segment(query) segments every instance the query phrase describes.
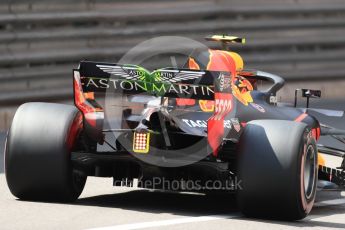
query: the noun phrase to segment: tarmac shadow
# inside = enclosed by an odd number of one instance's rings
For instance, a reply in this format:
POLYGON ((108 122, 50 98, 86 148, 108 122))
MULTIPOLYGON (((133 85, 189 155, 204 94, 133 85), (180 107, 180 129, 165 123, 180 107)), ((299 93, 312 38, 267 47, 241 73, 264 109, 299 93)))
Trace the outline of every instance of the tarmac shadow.
MULTIPOLYGON (((136 190, 134 191, 83 198, 79 199, 74 205, 97 206, 111 208, 119 208, 127 210, 142 211, 142 212, 159 214, 160 213, 171 213, 177 215, 192 216, 215 215, 222 215, 239 213, 236 203, 236 196, 233 194, 212 193, 207 195, 184 193, 175 193, 158 191, 142 190, 136 190)), ((312 220, 319 217, 325 217, 338 214, 345 214, 345 205, 340 205, 338 206, 333 206, 315 207, 309 216, 303 220, 290 222, 284 221, 266 220, 241 217, 231 218, 234 219, 239 219, 247 221, 251 221, 295 227, 307 227, 336 228, 345 229, 345 219, 343 223, 335 223, 324 221, 312 220)), ((338 197, 332 198, 337 199, 338 197)))
POLYGON ((237 211, 236 202, 236 198, 234 194, 217 193, 203 194, 187 193, 169 192, 146 190, 136 190, 128 192, 96 196, 79 199, 75 204, 78 205, 85 205, 98 206, 112 208, 117 208, 155 213, 173 213, 177 215, 195 216, 196 215, 212 215, 222 213, 231 213, 237 211))

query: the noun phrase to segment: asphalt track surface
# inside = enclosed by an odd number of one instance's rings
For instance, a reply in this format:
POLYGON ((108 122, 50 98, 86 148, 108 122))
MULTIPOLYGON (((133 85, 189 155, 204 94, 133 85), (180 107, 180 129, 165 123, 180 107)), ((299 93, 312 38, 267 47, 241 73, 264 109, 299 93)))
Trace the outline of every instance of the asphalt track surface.
MULTIPOLYGON (((345 192, 335 190, 331 191, 318 191, 316 203, 310 215, 302 221, 290 222, 285 222, 268 220, 250 219, 243 217, 239 212, 235 204, 235 197, 231 195, 207 195, 180 193, 171 193, 130 188, 112 187, 112 180, 108 178, 89 178, 84 191, 79 200, 73 204, 41 203, 21 201, 12 196, 7 187, 5 177, 1 168, 0 180, 0 229, 97 229, 101 230, 156 229, 210 229, 214 228, 221 229, 332 229, 345 229, 345 192)), ((345 109, 345 102, 322 103, 325 108, 345 109)), ((336 120, 323 118, 329 123, 345 128, 345 119, 336 120)), ((0 151, 3 153, 4 133, 0 133, 0 151)), ((1 167, 3 167, 3 159, 1 155, 1 167)), ((324 142, 331 142, 325 138, 324 142)))

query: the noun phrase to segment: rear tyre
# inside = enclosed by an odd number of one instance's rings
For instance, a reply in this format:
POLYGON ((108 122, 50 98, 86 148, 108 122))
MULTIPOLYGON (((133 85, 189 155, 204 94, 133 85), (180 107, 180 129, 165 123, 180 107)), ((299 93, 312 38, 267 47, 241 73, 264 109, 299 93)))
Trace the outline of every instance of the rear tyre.
POLYGON ((242 183, 242 188, 238 193, 238 204, 242 213, 250 217, 289 220, 297 220, 302 219, 308 215, 312 208, 315 198, 318 171, 317 162, 317 149, 315 140, 304 123, 298 123, 289 121, 269 120, 259 120, 248 123, 241 137, 239 145, 239 179, 242 183))
POLYGON ((86 181, 86 177, 73 170, 70 159, 70 153, 76 141, 81 126, 82 116, 74 106, 46 103, 27 103, 19 107, 15 115, 7 137, 5 148, 5 169, 7 184, 12 194, 18 198, 28 200, 39 200, 65 202, 73 201, 78 198, 82 191, 86 181))

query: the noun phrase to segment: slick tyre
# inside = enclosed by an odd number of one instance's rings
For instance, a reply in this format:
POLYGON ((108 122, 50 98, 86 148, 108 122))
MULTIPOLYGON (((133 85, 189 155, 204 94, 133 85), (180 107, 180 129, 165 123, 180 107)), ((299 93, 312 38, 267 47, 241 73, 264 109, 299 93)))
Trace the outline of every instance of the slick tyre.
POLYGON ((318 168, 317 159, 317 149, 315 140, 306 124, 289 121, 269 120, 256 120, 248 123, 241 137, 239 144, 239 160, 238 164, 239 180, 241 180, 242 187, 238 192, 238 204, 239 208, 243 214, 249 217, 285 220, 297 220, 305 218, 311 210, 314 203, 317 183, 318 168))
POLYGON ((70 202, 76 200, 82 192, 87 178, 73 170, 70 159, 71 150, 75 145, 78 133, 80 130, 82 120, 82 116, 74 106, 49 103, 27 103, 19 107, 14 117, 13 122, 7 136, 5 147, 5 171, 7 183, 10 190, 13 195, 20 199, 29 200, 37 200, 57 202, 70 202))

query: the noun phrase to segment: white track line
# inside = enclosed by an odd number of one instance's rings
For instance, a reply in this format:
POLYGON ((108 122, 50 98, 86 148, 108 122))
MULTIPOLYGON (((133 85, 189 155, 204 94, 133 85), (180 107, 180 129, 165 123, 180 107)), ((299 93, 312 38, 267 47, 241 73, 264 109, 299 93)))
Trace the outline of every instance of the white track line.
POLYGON ((195 217, 177 218, 179 219, 164 220, 147 222, 128 224, 118 225, 106 227, 94 228, 88 230, 131 230, 148 228, 155 227, 169 226, 173 225, 191 223, 197 222, 214 221, 212 220, 226 219, 238 217, 240 216, 239 214, 236 214, 232 215, 214 215, 195 217))
MULTIPOLYGON (((182 224, 190 223, 203 222, 224 219, 229 219, 239 217, 241 217, 241 215, 237 213, 236 214, 230 215, 214 215, 195 217, 189 217, 174 219, 163 220, 146 222, 119 225, 104 227, 95 228, 89 229, 87 230, 132 230, 150 228, 155 227, 159 227, 175 225, 182 224)), ((318 202, 314 204, 314 207, 320 207, 336 205, 341 205, 345 204, 345 198, 341 198, 339 199, 327 200, 318 202)))
POLYGON ((327 200, 318 202, 314 204, 314 207, 321 207, 335 205, 340 205, 345 204, 345 198, 338 198, 340 199, 327 200))

